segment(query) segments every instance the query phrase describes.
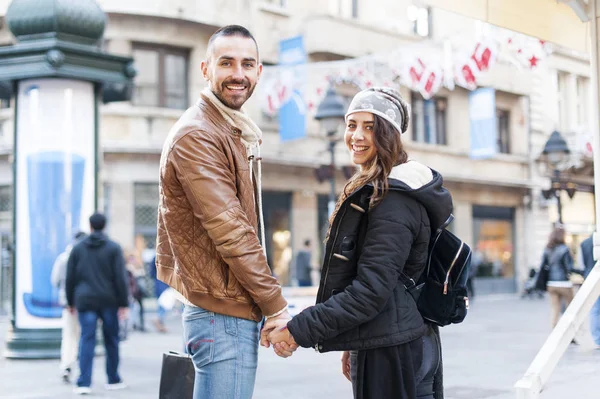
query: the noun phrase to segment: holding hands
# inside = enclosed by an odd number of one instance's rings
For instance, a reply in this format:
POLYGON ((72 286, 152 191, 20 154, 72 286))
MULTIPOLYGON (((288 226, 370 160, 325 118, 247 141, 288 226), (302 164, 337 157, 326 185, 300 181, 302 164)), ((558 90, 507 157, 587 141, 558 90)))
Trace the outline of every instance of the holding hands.
POLYGON ((292 355, 293 353, 298 347, 293 337, 287 328, 287 324, 291 318, 287 311, 278 316, 267 319, 267 320, 261 331, 261 337, 260 342, 262 346, 269 348, 272 344, 276 354, 281 357, 286 358, 292 355))

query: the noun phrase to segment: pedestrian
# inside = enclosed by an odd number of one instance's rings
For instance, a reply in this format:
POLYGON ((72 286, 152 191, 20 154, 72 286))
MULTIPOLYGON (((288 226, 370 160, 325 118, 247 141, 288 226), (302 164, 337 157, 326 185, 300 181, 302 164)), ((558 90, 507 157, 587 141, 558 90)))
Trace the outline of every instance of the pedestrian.
POLYGON ((208 84, 195 104, 185 112, 167 136, 160 161, 160 197, 158 217, 158 236, 156 262, 159 278, 175 289, 184 305, 182 317, 187 351, 191 356, 196 370, 194 398, 251 398, 255 382, 261 321, 263 317, 289 319, 286 302, 276 278, 271 275, 264 247, 264 222, 262 217, 260 148, 262 132, 241 107, 253 93, 262 71, 256 40, 247 29, 237 24, 218 29, 209 40, 205 59, 201 64, 202 75, 208 84))
POLYGON ((162 306, 160 301, 158 301, 159 297, 170 287, 162 281, 158 279, 157 272, 156 257, 155 255, 150 263, 149 270, 150 277, 154 280, 154 284, 155 296, 157 300, 157 316, 154 320, 154 325, 158 332, 164 333, 168 332, 165 322, 167 310, 162 306))
POLYGON ((307 287, 312 286, 312 282, 311 273, 312 270, 311 263, 312 254, 311 249, 311 242, 308 238, 304 242, 304 248, 297 252, 295 264, 296 268, 296 277, 299 287, 307 287))
POLYGON ((144 316, 144 309, 143 300, 147 294, 145 290, 145 268, 139 263, 137 258, 134 254, 130 253, 127 258, 126 268, 128 272, 129 282, 129 289, 131 297, 130 309, 132 329, 143 332, 145 331, 144 316))
MULTIPOLYGON (((587 277, 595 265, 593 253, 593 234, 581 243, 578 260, 579 260, 579 264, 583 270, 583 274, 586 279, 587 277)), ((600 298, 598 298, 594 304, 590 312, 590 329, 594 343, 595 343, 596 347, 600 349, 600 298)))
POLYGON ((62 380, 66 383, 70 383, 71 372, 77 360, 78 354, 78 346, 80 333, 79 324, 76 314, 72 314, 69 310, 67 306, 65 287, 67 268, 67 262, 71 251, 74 245, 86 236, 85 232, 77 232, 74 237, 73 243, 68 244, 64 251, 57 258, 54 263, 51 275, 51 281, 52 285, 59 289, 59 304, 64 307, 62 312, 61 323, 62 324, 60 366, 62 380))
MULTIPOLYGON (((561 316, 563 309, 567 309, 573 298, 573 285, 569 278, 569 274, 573 272, 573 259, 569 249, 565 242, 565 231, 563 227, 557 226, 551 233, 547 244, 542 256, 542 260, 540 269, 545 267, 548 269, 547 288, 551 304, 551 320, 552 328, 554 328, 561 316)), ((572 343, 576 343, 574 339, 572 343)))
POLYGON ((435 376, 440 374, 441 348, 436 331, 423 320, 412 297, 401 282, 410 279, 417 281, 426 268, 431 235, 450 217, 452 210, 452 196, 442 185, 442 175, 428 167, 408 158, 401 139, 408 126, 410 109, 397 90, 386 88, 371 88, 360 92, 353 98, 346 115, 345 141, 353 162, 361 168, 347 183, 331 216, 322 278, 316 305, 305 309, 290 321, 267 321, 260 341, 266 346, 275 344, 276 352, 292 351, 299 346, 316 348, 319 352, 342 351, 342 372, 352 383, 355 398, 393 398, 408 399, 441 397, 443 388, 434 388, 437 382, 435 376))
POLYGON ((66 295, 68 307, 73 315, 77 311, 81 332, 79 351, 79 362, 80 374, 74 391, 81 395, 91 393, 92 371, 96 342, 96 327, 99 318, 102 322, 103 339, 106 352, 106 370, 108 381, 105 389, 113 390, 126 388, 118 372, 119 360, 119 319, 126 319, 128 311, 128 289, 124 257, 120 246, 108 238, 103 231, 106 224, 106 217, 100 213, 94 213, 89 219, 91 231, 90 235, 74 246, 68 258, 66 280, 66 295))

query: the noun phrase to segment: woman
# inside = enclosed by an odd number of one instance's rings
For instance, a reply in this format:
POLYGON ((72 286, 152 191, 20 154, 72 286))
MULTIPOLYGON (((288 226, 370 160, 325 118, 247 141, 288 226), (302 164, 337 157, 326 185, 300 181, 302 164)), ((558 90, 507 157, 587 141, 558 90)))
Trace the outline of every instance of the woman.
POLYGON ((542 267, 548 267, 548 277, 547 288, 550 298, 552 313, 552 327, 555 327, 561 315, 564 303, 564 308, 568 307, 573 298, 573 285, 569 279, 569 274, 573 272, 573 260, 568 247, 565 243, 565 230, 561 227, 556 227, 550 235, 548 243, 542 257, 542 267))
POLYGON ((267 322, 261 341, 267 347, 266 334, 278 353, 287 355, 298 346, 314 347, 321 352, 336 350, 345 351, 342 358, 343 373, 352 383, 355 398, 433 398, 433 378, 441 358, 438 338, 421 317, 414 301, 401 282, 407 278, 418 279, 424 271, 431 234, 447 220, 452 210, 451 196, 442 186, 442 178, 436 171, 409 159, 402 145, 401 136, 408 128, 410 109, 395 89, 373 88, 358 93, 354 98, 346 115, 345 141, 353 162, 361 168, 347 183, 331 217, 324 264, 316 305, 305 310, 288 322, 267 322))

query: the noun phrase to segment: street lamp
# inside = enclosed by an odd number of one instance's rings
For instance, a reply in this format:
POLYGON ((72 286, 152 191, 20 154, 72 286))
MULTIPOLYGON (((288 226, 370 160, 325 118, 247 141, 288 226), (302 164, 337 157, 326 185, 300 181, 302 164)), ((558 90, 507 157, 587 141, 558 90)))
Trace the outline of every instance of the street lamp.
POLYGON ((12 318, 6 337, 5 358, 56 358, 60 356, 61 326, 60 319, 63 309, 58 300, 58 290, 52 286, 50 279, 53 263, 78 230, 88 230, 87 218, 98 208, 98 188, 99 150, 98 145, 99 103, 130 100, 135 72, 132 59, 106 53, 101 47, 107 17, 94 0, 63 1, 59 0, 13 0, 5 15, 6 23, 17 41, 13 46, 0 47, 0 99, 14 99, 13 186, 13 247, 12 318))
POLYGON ((337 94, 331 85, 326 93, 325 97, 318 107, 316 112, 315 119, 320 122, 322 130, 326 132, 326 137, 329 142, 328 148, 330 155, 330 190, 328 206, 328 214, 331 215, 335 207, 336 200, 335 179, 335 147, 339 138, 337 133, 340 126, 345 120, 346 105, 342 97, 337 94))
MULTIPOLYGON (((543 190, 542 193, 547 200, 553 196, 557 199, 558 217, 559 224, 563 224, 562 213, 562 208, 560 192, 563 188, 560 176, 560 169, 569 160, 570 151, 565 140, 558 131, 554 131, 550 136, 544 147, 542 153, 541 160, 546 163, 548 170, 552 170, 551 187, 549 190, 543 190)), ((565 189, 571 198, 574 196, 575 190, 574 184, 569 182, 565 189)))

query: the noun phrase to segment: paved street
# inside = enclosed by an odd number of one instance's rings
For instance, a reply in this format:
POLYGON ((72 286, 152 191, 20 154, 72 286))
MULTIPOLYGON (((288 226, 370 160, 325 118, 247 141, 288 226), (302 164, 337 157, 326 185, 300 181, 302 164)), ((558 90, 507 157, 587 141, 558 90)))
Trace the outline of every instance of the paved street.
MULTIPOLYGON (((446 395, 447 399, 512 399, 516 397, 512 386, 524 373, 549 331, 549 305, 546 300, 523 300, 511 297, 475 300, 467 321, 461 325, 443 328, 443 337, 446 395)), ((340 373, 339 353, 317 354, 313 350, 301 349, 290 359, 280 359, 269 350, 261 348, 255 398, 271 398, 285 395, 285 399, 330 398, 351 398, 350 384, 340 373)), ((94 398, 157 398, 161 356, 164 351, 180 349, 181 341, 181 329, 176 315, 172 315, 169 321, 170 333, 160 334, 154 332, 133 334, 122 345, 122 375, 129 386, 127 390, 117 393, 109 393, 103 389, 104 379, 104 357, 96 357, 93 381, 94 398)), ((581 345, 570 347, 541 397, 545 399, 597 399, 600 386, 600 351, 592 349, 587 330, 580 333, 581 345)), ((74 398, 70 388, 60 382, 58 374, 58 361, 10 361, 0 358, 0 398, 74 398)), ((8 320, 0 318, 0 336, 4 335, 8 320)))

